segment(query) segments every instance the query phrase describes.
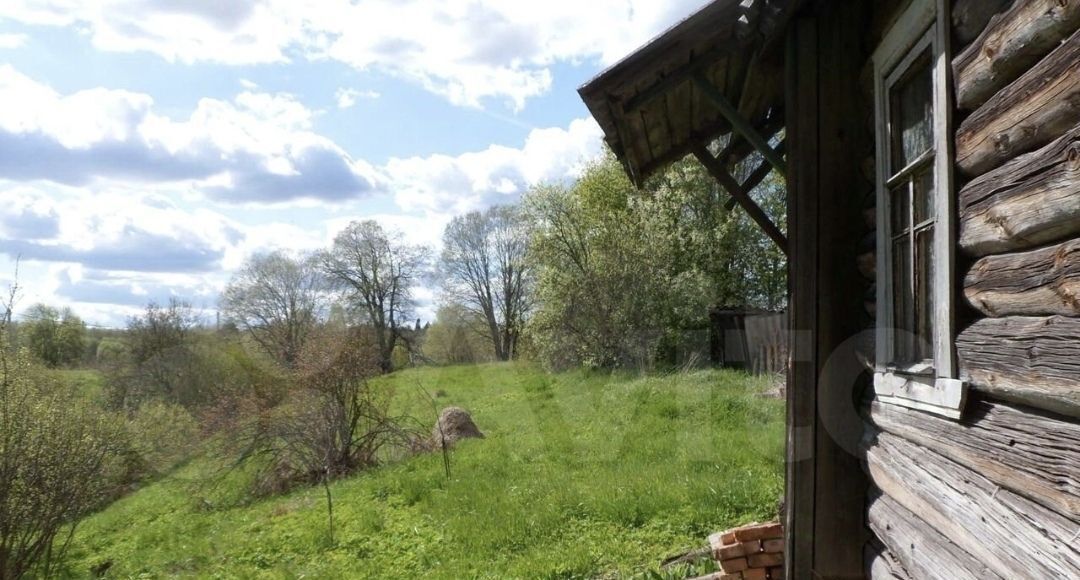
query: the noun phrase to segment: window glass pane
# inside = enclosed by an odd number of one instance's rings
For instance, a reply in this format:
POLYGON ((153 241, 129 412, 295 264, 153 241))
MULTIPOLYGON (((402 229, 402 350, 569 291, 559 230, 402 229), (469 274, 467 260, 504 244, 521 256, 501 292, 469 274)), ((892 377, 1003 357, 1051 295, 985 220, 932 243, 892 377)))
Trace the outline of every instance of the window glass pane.
POLYGON ((933 187, 934 187, 932 167, 929 167, 915 176, 913 185, 914 193, 914 206, 915 216, 914 223, 918 224, 934 217, 933 187))
POLYGON ((915 276, 915 300, 917 331, 917 345, 915 361, 933 359, 933 289, 932 280, 933 248, 933 225, 916 231, 915 257, 916 261, 915 276))
POLYGON ((906 181, 893 188, 890 194, 891 200, 890 216, 891 214, 892 230, 890 235, 894 237, 903 233, 910 227, 910 183, 906 181))
POLYGON ((910 362, 913 358, 913 341, 915 331, 913 307, 913 291, 911 283, 911 258, 910 235, 904 235, 893 241, 892 249, 892 285, 894 313, 895 343, 894 362, 910 362))
POLYGON ((929 51, 914 61, 909 70, 890 90, 890 116, 892 163, 891 173, 896 173, 932 147, 932 82, 929 51))

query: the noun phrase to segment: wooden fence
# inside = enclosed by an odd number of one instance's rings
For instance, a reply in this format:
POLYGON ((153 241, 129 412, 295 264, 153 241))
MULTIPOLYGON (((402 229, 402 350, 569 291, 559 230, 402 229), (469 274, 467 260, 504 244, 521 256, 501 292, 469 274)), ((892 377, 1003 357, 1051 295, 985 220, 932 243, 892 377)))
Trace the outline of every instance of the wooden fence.
POLYGON ((780 373, 786 369, 788 354, 788 335, 787 314, 783 312, 766 312, 731 309, 718 309, 710 313, 711 324, 710 357, 713 364, 727 368, 744 369, 755 374, 780 373))

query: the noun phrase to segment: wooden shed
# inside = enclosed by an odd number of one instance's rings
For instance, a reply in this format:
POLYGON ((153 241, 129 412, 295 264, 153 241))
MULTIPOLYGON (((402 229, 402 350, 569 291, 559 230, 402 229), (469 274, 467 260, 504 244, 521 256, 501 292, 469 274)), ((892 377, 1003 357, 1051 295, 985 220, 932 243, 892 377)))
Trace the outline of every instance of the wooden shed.
POLYGON ((639 184, 672 161, 692 153, 789 256, 790 314, 786 496, 786 574, 788 578, 929 578, 954 579, 1080 578, 1080 0, 716 0, 595 78, 579 91, 632 180, 639 184), (753 203, 752 187, 775 168, 788 183, 787 236, 753 203), (763 164, 740 183, 732 175, 732 166, 755 150, 763 164))

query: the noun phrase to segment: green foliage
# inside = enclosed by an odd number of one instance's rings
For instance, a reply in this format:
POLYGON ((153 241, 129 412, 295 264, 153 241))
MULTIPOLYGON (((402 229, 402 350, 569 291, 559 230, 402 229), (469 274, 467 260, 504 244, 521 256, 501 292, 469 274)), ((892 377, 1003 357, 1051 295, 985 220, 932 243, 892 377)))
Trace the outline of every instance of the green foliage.
POLYGON ((422 350, 424 357, 435 364, 463 364, 494 361, 489 341, 475 330, 484 326, 483 320, 460 305, 452 303, 440 307, 437 313, 435 322, 428 327, 423 335, 422 350))
MULTIPOLYGON (((245 477, 203 483, 216 466, 210 459, 198 459, 88 518, 78 527, 66 571, 79 578, 108 564, 107 577, 131 577, 494 578, 550 578, 641 577, 656 570, 662 558, 702 546, 708 534, 741 523, 773 517, 783 483, 783 402, 757 397, 767 381, 732 372, 708 371, 641 378, 580 371, 552 376, 520 364, 501 364, 413 369, 379 378, 374 384, 405 395, 421 384, 429 392, 443 391, 438 406, 461 405, 470 411, 487 438, 461 442, 452 453, 452 479, 445 478, 441 456, 426 454, 332 483, 336 526, 334 542, 327 537, 324 491, 316 487, 246 504, 222 503, 215 498, 244 495, 245 477)), ((430 417, 431 402, 420 396, 397 399, 401 412, 430 417)))
POLYGON ((188 411, 178 405, 157 401, 145 402, 133 412, 125 424, 126 448, 139 465, 140 473, 152 476, 158 476, 166 473, 182 461, 188 458, 198 445, 200 437, 200 431, 198 423, 188 411))
POLYGON ((29 309, 21 326, 21 336, 32 355, 47 366, 53 368, 74 363, 82 359, 84 352, 84 342, 86 338, 86 328, 84 322, 68 308, 61 310, 42 304, 36 304, 29 309))
MULTIPOLYGON (((783 308, 786 289, 784 256, 740 209, 728 209, 716 183, 691 159, 675 164, 640 191, 633 186, 614 157, 609 155, 588 166, 574 187, 546 186, 534 188, 523 201, 533 232, 530 258, 537 271, 536 310, 530 322, 533 341, 545 362, 554 367, 648 368, 655 363, 662 347, 676 351, 687 330, 707 328, 709 308, 726 305, 783 308)), ((779 223, 784 212, 784 191, 774 179, 754 193, 779 223)))
POLYGON ((76 521, 102 502, 109 489, 108 471, 120 434, 115 422, 95 406, 83 403, 81 394, 54 380, 54 375, 37 366, 26 349, 15 351, 8 344, 6 323, 0 323, 0 578, 18 578, 31 573, 48 576, 55 559, 61 557, 66 547, 65 532, 71 529, 76 521))

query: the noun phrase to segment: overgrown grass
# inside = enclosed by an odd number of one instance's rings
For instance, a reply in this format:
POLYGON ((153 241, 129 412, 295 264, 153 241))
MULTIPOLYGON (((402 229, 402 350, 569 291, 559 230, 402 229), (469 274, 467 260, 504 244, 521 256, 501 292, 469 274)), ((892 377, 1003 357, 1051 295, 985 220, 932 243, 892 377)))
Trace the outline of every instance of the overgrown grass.
POLYGON ((229 480, 211 489, 204 482, 209 462, 192 461, 165 478, 119 501, 80 525, 69 556, 68 570, 71 576, 86 576, 107 566, 107 577, 191 576, 227 578, 579 578, 636 576, 656 569, 660 558, 702 545, 707 534, 735 524, 772 517, 782 490, 783 407, 780 401, 756 397, 767 381, 731 372, 707 371, 642 378, 576 372, 552 376, 522 365, 495 364, 475 367, 427 368, 400 372, 381 380, 429 424, 435 420, 430 402, 418 394, 417 386, 438 394, 437 406, 459 405, 468 409, 488 438, 462 442, 452 453, 452 477, 447 481, 439 454, 419 456, 332 484, 336 534, 332 543, 327 534, 325 497, 321 489, 304 489, 283 497, 246 504, 219 503, 222 496, 237 492, 240 482, 229 480))

